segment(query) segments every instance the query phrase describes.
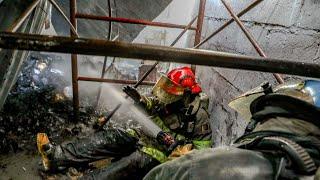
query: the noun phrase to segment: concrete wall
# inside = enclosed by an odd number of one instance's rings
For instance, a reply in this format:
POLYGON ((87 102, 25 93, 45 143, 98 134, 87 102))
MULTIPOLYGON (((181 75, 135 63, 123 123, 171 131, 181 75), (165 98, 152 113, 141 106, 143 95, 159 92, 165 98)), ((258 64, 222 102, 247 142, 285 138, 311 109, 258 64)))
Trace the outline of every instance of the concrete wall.
MULTIPOLYGON (((316 0, 265 0, 246 15, 241 18, 268 56, 274 58, 280 58, 295 61, 300 61, 314 63, 319 63, 320 39, 320 1, 316 0)), ((228 102, 238 95, 254 87, 258 86, 261 82, 266 81, 276 83, 272 75, 265 73, 205 67, 198 67, 197 71, 199 80, 204 90, 208 93, 211 98, 210 112, 213 114, 211 118, 214 129, 213 134, 217 144, 228 144, 243 132, 246 123, 238 114, 228 107, 228 102)), ((203 46, 201 48, 249 55, 258 55, 250 43, 246 38, 238 26, 234 23, 203 46)), ((203 35, 203 39, 225 22, 230 19, 230 16, 220 1, 221 0, 207 0, 203 35)), ((235 12, 239 12, 254 0, 228 0, 235 12)), ((286 81, 292 77, 285 76, 286 81)))

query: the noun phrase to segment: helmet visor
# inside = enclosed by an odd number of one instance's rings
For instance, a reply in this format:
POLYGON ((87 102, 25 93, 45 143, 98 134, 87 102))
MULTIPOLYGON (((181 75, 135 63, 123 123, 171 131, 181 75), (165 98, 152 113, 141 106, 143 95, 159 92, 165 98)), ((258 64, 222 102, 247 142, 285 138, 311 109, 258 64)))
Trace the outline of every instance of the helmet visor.
POLYGON ((229 106, 240 114, 244 119, 249 121, 251 118, 250 106, 253 101, 259 97, 264 95, 264 91, 262 87, 260 86, 259 86, 241 95, 233 100, 229 103, 229 106))
MULTIPOLYGON (((320 81, 311 80, 307 80, 305 81, 291 82, 282 84, 277 86, 278 87, 273 88, 273 93, 289 96, 309 103, 316 106, 316 107, 320 108, 320 81)), ((250 111, 250 106, 253 101, 261 96, 265 95, 264 94, 263 88, 261 86, 249 91, 237 98, 233 100, 229 103, 229 106, 235 110, 243 117, 247 120, 251 120, 250 119, 252 115, 250 111)))
POLYGON ((164 75, 161 75, 161 77, 153 88, 152 93, 154 95, 163 103, 166 104, 170 104, 179 100, 182 99, 184 92, 185 88, 184 88, 181 86, 179 86, 174 83, 168 78, 164 75))

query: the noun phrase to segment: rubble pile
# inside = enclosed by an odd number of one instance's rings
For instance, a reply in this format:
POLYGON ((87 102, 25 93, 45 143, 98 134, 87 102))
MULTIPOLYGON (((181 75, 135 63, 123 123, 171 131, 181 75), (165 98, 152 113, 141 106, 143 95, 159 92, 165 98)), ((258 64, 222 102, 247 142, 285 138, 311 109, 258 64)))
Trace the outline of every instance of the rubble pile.
POLYGON ((96 112, 90 107, 80 109, 80 119, 77 123, 73 121, 72 106, 69 83, 65 79, 62 72, 52 67, 53 59, 48 56, 44 56, 40 54, 32 54, 24 63, 22 70, 15 85, 12 89, 3 108, 0 112, 0 153, 6 153, 10 151, 15 152, 22 149, 36 152, 35 137, 38 132, 46 132, 55 142, 59 142, 68 137, 76 136, 83 131, 87 131, 96 117, 96 112))

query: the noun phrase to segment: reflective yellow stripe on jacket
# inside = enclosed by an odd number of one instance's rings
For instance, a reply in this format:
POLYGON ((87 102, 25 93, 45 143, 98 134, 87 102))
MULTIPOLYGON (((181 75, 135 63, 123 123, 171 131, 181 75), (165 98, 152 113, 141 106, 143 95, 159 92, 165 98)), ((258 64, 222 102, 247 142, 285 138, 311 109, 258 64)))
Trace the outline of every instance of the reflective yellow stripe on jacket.
POLYGON ((162 152, 157 149, 150 147, 142 147, 141 151, 151 156, 156 159, 161 163, 163 163, 167 161, 168 159, 166 155, 162 152))

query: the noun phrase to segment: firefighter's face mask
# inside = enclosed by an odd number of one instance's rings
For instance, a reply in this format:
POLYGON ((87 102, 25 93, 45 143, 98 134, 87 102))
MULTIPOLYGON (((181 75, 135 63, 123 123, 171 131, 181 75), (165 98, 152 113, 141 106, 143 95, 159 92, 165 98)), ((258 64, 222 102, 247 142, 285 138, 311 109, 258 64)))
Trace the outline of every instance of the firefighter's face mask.
MULTIPOLYGON (((319 108, 320 108, 320 81, 312 80, 305 80, 307 81, 293 82, 285 83, 274 88, 272 88, 272 93, 288 96, 304 101, 313 105, 319 108)), ((265 89, 260 86, 258 87, 253 89, 247 92, 233 100, 229 103, 229 106, 235 110, 243 116, 246 120, 250 120, 250 119, 252 115, 250 111, 250 106, 253 101, 258 98, 264 95, 265 95, 265 89)))

